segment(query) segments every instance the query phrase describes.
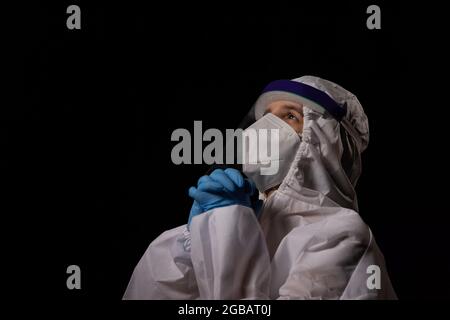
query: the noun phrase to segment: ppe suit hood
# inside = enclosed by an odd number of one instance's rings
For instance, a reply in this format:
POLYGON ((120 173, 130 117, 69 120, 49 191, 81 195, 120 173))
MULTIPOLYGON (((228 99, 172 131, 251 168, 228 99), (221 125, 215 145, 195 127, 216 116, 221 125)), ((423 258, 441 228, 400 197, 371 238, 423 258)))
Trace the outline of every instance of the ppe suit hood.
POLYGON ((361 153, 367 146, 369 138, 368 120, 359 101, 355 95, 338 85, 330 81, 313 76, 304 76, 291 81, 305 84, 323 92, 339 105, 346 109, 345 113, 341 119, 337 119, 328 112, 320 109, 314 101, 308 103, 305 98, 289 92, 274 91, 265 93, 256 101, 253 111, 256 119, 262 116, 263 111, 271 101, 280 100, 296 101, 302 103, 304 107, 304 124, 301 143, 287 175, 278 189, 278 192, 288 193, 293 196, 316 205, 341 206, 358 211, 358 207, 355 187, 361 172, 361 153))

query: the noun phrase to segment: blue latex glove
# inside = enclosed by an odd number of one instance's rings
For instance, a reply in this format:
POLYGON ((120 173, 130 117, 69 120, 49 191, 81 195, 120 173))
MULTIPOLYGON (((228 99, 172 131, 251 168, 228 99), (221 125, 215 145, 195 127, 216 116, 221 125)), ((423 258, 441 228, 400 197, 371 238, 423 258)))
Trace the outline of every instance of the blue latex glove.
POLYGON ((189 188, 189 196, 193 198, 194 202, 189 216, 188 227, 193 217, 204 212, 215 208, 238 204, 243 206, 252 207, 252 203, 250 197, 256 190, 254 183, 249 180, 244 178, 240 172, 235 169, 229 168, 225 170, 220 169, 216 169, 208 176, 201 177, 198 182, 197 188, 193 187, 189 188))

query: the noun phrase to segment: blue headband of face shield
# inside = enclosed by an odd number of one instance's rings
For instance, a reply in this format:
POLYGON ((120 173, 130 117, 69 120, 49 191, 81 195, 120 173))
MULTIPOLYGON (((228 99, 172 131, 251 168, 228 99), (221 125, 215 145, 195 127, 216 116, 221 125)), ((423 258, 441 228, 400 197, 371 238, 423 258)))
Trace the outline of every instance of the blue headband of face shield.
POLYGON ((302 83, 290 80, 277 80, 268 84, 263 90, 262 94, 269 92, 278 91, 291 93, 296 95, 307 100, 309 107, 321 109, 316 111, 321 111, 325 110, 338 121, 341 121, 346 114, 347 111, 345 103, 343 106, 340 105, 324 92, 309 85, 302 83))

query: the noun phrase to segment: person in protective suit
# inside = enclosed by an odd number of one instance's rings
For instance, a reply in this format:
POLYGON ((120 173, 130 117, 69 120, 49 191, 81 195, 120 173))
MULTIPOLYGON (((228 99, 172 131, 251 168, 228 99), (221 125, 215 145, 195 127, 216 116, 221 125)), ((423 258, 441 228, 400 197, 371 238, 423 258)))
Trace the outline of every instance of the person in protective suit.
MULTIPOLYGON (((368 144, 369 136, 368 120, 356 96, 335 83, 313 76, 304 76, 298 79, 273 81, 264 90, 250 112, 256 121, 246 130, 277 129, 279 134, 279 156, 276 174, 261 175, 262 163, 243 163, 243 173, 231 168, 214 170, 211 174, 200 178, 197 186, 190 189, 189 194, 194 200, 188 223, 163 233, 151 243, 136 267, 124 295, 124 299, 396 299, 382 255, 369 228, 359 216, 355 186, 361 172, 361 154, 368 144), (262 200, 255 202, 250 198, 256 187, 262 200)), ((250 152, 248 145, 243 154, 250 152)))

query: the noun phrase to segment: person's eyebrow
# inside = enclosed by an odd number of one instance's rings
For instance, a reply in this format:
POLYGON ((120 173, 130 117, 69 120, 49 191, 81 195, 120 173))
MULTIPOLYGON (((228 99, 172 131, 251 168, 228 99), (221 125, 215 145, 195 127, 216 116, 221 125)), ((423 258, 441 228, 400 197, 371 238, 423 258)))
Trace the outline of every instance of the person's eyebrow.
POLYGON ((283 106, 284 107, 288 110, 294 111, 298 113, 303 117, 303 107, 301 106, 296 105, 289 103, 284 103, 283 106))
POLYGON ((296 111, 303 115, 303 108, 296 105, 285 103, 287 104, 284 104, 288 109, 296 111))
MULTIPOLYGON (((288 109, 293 110, 299 112, 303 117, 303 108, 302 106, 300 107, 296 105, 288 103, 284 103, 283 106, 287 107, 288 109)), ((267 114, 271 112, 267 109, 268 110, 264 111, 263 116, 265 116, 267 114)))

